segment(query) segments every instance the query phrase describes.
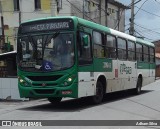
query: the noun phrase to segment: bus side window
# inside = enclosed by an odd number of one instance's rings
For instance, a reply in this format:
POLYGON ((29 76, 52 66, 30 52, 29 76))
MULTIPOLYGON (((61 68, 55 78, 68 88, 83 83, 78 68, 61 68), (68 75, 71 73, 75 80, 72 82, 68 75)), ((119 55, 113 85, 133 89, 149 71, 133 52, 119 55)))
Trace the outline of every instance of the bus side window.
POLYGON ((115 37, 110 35, 106 35, 106 56, 107 58, 111 58, 116 59, 117 58, 116 55, 116 38, 115 37))
POLYGON ((143 56, 142 49, 142 45, 140 44, 136 44, 136 57, 137 61, 143 61, 143 56))
POLYGON ((126 60, 127 58, 126 45, 126 40, 119 38, 117 39, 118 45, 117 44, 118 48, 118 59, 126 60))
POLYGON ((78 36, 78 42, 77 43, 78 47, 78 51, 79 65, 91 64, 90 63, 92 62, 91 49, 91 38, 89 34, 82 32, 80 32, 78 36), (87 46, 84 42, 83 37, 86 37, 84 36, 88 36, 88 43, 87 46))
POLYGON ((94 50, 94 56, 100 58, 104 58, 105 56, 105 50, 104 52, 105 48, 103 42, 103 37, 101 33, 99 32, 93 31, 93 36, 94 50))
POLYGON ((151 48, 149 48, 150 54, 150 63, 154 63, 155 62, 155 58, 154 54, 155 52, 154 48, 149 47, 151 48))
POLYGON ((149 62, 149 47, 144 45, 143 46, 143 52, 144 62, 149 62))
POLYGON ((133 61, 135 61, 135 43, 132 41, 128 41, 128 60, 133 61))

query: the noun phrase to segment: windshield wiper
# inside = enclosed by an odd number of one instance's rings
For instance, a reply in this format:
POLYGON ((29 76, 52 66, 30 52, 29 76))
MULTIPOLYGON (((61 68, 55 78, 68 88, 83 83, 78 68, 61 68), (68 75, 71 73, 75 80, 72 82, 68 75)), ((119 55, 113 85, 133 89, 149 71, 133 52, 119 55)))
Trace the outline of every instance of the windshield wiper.
POLYGON ((56 31, 53 35, 49 36, 50 35, 45 35, 43 38, 42 43, 43 44, 42 47, 42 58, 44 55, 44 49, 45 51, 47 44, 51 41, 52 37, 53 39, 57 37, 59 35, 60 31, 56 31), (47 36, 46 39, 44 37, 47 36))
POLYGON ((60 31, 56 31, 54 35, 53 34, 52 38, 56 38, 60 33, 60 31))

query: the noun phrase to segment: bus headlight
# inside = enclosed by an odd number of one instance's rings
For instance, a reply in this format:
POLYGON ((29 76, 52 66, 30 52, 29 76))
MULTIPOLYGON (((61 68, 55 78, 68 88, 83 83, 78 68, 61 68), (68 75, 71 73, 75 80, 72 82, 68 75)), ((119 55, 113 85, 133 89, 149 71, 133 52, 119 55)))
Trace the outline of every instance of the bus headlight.
POLYGON ((25 81, 22 79, 20 79, 19 82, 22 83, 25 81))
POLYGON ((64 85, 66 86, 71 85, 74 79, 75 79, 75 75, 73 75, 69 77, 64 81, 64 85))
POLYGON ((28 85, 26 81, 23 79, 19 77, 18 76, 19 81, 22 85, 27 86, 28 85))
POLYGON ((71 76, 70 79, 69 77, 67 81, 69 82, 73 81, 72 80, 71 76))

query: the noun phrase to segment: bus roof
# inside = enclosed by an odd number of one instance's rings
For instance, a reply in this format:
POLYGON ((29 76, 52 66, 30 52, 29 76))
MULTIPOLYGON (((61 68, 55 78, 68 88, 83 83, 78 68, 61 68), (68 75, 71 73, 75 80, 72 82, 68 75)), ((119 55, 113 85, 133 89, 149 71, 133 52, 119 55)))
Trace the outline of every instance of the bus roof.
POLYGON ((91 27, 97 30, 105 32, 113 35, 116 36, 127 39, 128 40, 130 40, 138 43, 143 44, 154 47, 154 44, 148 41, 138 38, 135 37, 125 33, 112 29, 96 23, 89 21, 84 19, 78 18, 79 23, 89 27, 91 27))
POLYGON ((138 38, 135 37, 125 33, 109 28, 99 24, 95 23, 91 21, 86 20, 75 16, 60 16, 56 17, 52 17, 40 18, 27 21, 22 23, 22 24, 32 22, 41 20, 56 19, 70 18, 74 20, 76 22, 83 25, 87 27, 94 28, 96 30, 98 30, 106 33, 111 34, 115 36, 122 37, 120 38, 125 38, 125 39, 133 41, 137 43, 143 44, 154 47, 155 45, 152 43, 148 41, 138 38))
POLYGON ((26 21, 22 22, 21 24, 32 22, 42 20, 56 19, 61 19, 66 18, 77 19, 79 17, 73 16, 58 16, 56 17, 49 17, 41 18, 33 19, 26 21))

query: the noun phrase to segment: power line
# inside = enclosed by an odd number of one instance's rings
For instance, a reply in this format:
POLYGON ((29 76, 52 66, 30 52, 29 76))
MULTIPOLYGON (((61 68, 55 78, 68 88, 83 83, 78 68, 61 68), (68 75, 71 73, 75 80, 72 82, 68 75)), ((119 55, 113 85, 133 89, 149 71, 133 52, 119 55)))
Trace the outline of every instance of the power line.
POLYGON ((143 6, 148 0, 145 0, 142 4, 138 10, 134 15, 135 17, 137 14, 143 6))
POLYGON ((139 27, 147 30, 158 34, 160 35, 160 32, 154 31, 150 29, 144 27, 135 23, 133 23, 137 26, 139 26, 139 27))
POLYGON ((135 25, 140 28, 139 29, 143 29, 142 31, 140 31, 136 28, 135 32, 141 34, 142 37, 142 33, 145 34, 146 36, 143 35, 144 38, 148 39, 148 40, 154 41, 155 40, 155 38, 157 39, 159 39, 159 35, 160 35, 160 33, 159 32, 153 31, 151 29, 146 28, 140 25, 135 25), (147 37, 153 37, 153 36, 156 37, 153 39, 147 37), (144 33, 144 30, 147 30, 148 32, 146 32, 144 33), (155 34, 158 34, 155 36, 155 34), (137 32, 136 30, 138 30, 137 32), (141 32, 142 32, 142 33, 141 32), (147 34, 147 35, 146 35, 147 34), (157 37, 157 38, 156 38, 157 37))
POLYGON ((160 1, 154 0, 159 4, 160 4, 160 1))
MULTIPOLYGON (((81 12, 82 14, 82 11, 69 1, 67 0, 66 1, 68 2, 75 8, 79 11, 77 12, 81 12)), ((89 16, 84 13, 84 15, 92 21, 94 22, 96 22, 92 20, 89 16)))
MULTIPOLYGON (((136 27, 136 31, 137 29, 139 33, 142 33, 146 35, 146 37, 154 37, 152 36, 159 38, 159 34, 156 34, 150 31, 146 31, 144 32, 145 29, 139 27, 138 30, 136 27), (139 30, 140 28, 141 30, 139 30), (143 29, 144 30, 142 30, 142 29, 143 29)), ((138 26, 137 25, 137 27, 138 27, 138 26)), ((154 40, 154 39, 153 38, 153 40, 154 40)))
POLYGON ((141 10, 151 15, 158 16, 156 17, 160 17, 160 15, 155 14, 150 12, 143 9, 141 9, 140 8, 136 6, 134 7, 138 8, 141 10))
POLYGON ((153 40, 155 39, 151 39, 143 35, 139 32, 135 30, 135 32, 144 38, 149 40, 153 40))
POLYGON ((116 29, 120 22, 123 12, 125 9, 122 9, 122 10, 117 23, 115 27, 113 28, 116 29))
MULTIPOLYGON (((91 18, 87 15, 84 13, 85 16, 91 20, 91 21, 95 22, 94 19, 107 16, 108 14, 104 8, 103 10, 103 8, 98 6, 98 5, 94 3, 100 10, 100 11, 104 11, 105 15, 93 18, 91 18)), ((78 13, 83 13, 80 9, 78 9, 75 5, 70 2, 71 1, 65 0, 68 2, 80 12, 78 13)), ((88 11, 90 12, 86 12, 89 13, 91 13, 96 11, 88 11)))
MULTIPOLYGON (((134 30, 136 34, 137 34, 143 38, 147 39, 148 40, 152 41, 155 40, 147 37, 150 37, 151 35, 155 35, 151 32, 147 34, 150 34, 146 36, 146 33, 144 33, 144 28, 142 28, 138 26, 136 26, 135 30, 134 30), (143 29, 143 31, 141 30, 138 29, 143 29), (140 28, 137 28, 138 27, 140 28), (142 32, 142 33, 141 34, 141 32, 142 32)), ((137 37, 136 35, 135 37, 137 37)))
POLYGON ((137 1, 132 4, 132 3, 128 5, 128 7, 132 7, 131 6, 136 4, 140 2, 142 0, 137 0, 137 1))
MULTIPOLYGON (((26 12, 22 11, 21 13, 29 13, 27 14, 32 13, 37 14, 35 13, 42 14, 52 14, 48 12, 49 13, 45 12, 38 11, 26 12)), ((79 13, 84 13, 73 4, 67 0, 66 1, 71 4, 70 8, 72 6, 76 8, 77 9, 76 11, 74 10, 76 12, 78 10, 79 13)), ((95 21, 92 20, 100 17, 99 15, 99 17, 92 18, 94 19, 90 18, 87 14, 84 15, 92 21, 95 22, 95 21)), ((102 17, 106 16, 106 13, 105 8, 104 10, 101 6, 100 9, 101 10, 105 12, 105 15, 101 16, 101 18, 102 17)), ((7 13, 12 12, 16 12, 14 11, 2 11, 5 12, 9 12, 7 13)), ((90 12, 86 12, 89 13, 96 12, 94 11, 88 11, 90 12)), ((69 13, 60 13, 63 14, 71 14, 69 13)), ((68 6, 70 5, 65 4, 68 6)), ((17 13, 19 13, 18 11, 17 13)), ((107 15, 108 15, 108 14, 107 13, 107 15)))
POLYGON ((130 29, 128 28, 124 30, 126 31, 125 32, 130 29))
POLYGON ((125 27, 131 24, 129 23, 125 25, 125 27))

